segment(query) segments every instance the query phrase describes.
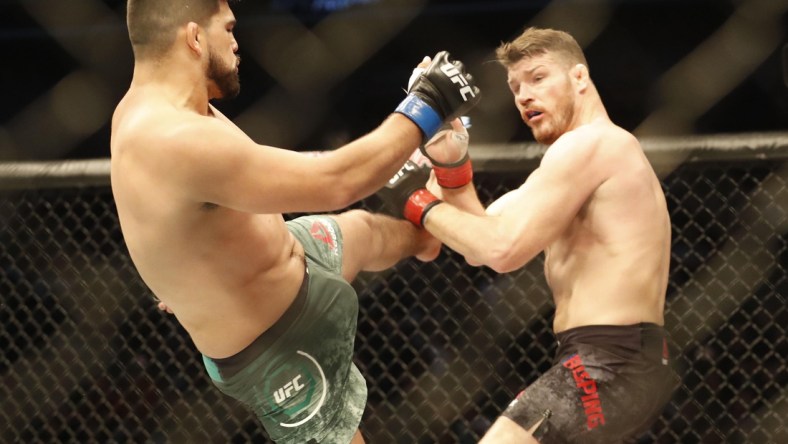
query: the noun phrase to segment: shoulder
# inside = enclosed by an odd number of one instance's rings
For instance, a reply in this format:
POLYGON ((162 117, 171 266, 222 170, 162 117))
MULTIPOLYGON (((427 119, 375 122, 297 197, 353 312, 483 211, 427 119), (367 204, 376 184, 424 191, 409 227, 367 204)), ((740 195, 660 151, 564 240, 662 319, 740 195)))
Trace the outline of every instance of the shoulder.
POLYGON ((216 141, 228 137, 227 126, 215 118, 200 115, 192 112, 151 107, 142 107, 127 115, 126 121, 119 126, 118 135, 129 144, 144 151, 154 151, 160 155, 164 155, 168 152, 185 150, 189 151, 197 149, 201 146, 213 145, 216 141))
POLYGON ((113 131, 111 146, 113 167, 116 173, 131 174, 144 174, 150 177, 156 177, 156 182, 163 190, 166 183, 176 183, 190 177, 199 162, 200 153, 206 152, 211 139, 208 135, 211 131, 206 129, 213 126, 210 118, 204 118, 195 113, 182 111, 166 106, 152 105, 147 103, 131 108, 127 108, 113 131))
POLYGON ((591 191, 633 165, 638 157, 642 157, 639 144, 633 135, 608 120, 586 124, 564 134, 549 147, 544 156, 539 168, 550 176, 579 190, 591 191))
POLYGON ((607 163, 612 162, 621 157, 640 150, 640 144, 634 135, 609 121, 602 121, 583 125, 562 135, 545 153, 545 158, 570 158, 577 162, 586 165, 597 162, 607 163))

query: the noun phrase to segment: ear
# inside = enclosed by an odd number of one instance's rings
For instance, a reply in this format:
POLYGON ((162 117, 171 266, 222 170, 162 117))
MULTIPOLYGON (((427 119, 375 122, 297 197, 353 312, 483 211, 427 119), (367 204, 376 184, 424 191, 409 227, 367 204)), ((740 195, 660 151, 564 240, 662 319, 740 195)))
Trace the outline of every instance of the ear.
POLYGON ((570 71, 570 75, 573 80, 578 87, 578 91, 582 93, 588 88, 589 80, 590 80, 588 68, 583 64, 576 64, 570 71))
POLYGON ((185 36, 187 45, 196 55, 201 56, 203 49, 201 40, 203 39, 202 32, 200 26, 194 22, 190 22, 186 25, 186 29, 185 36))

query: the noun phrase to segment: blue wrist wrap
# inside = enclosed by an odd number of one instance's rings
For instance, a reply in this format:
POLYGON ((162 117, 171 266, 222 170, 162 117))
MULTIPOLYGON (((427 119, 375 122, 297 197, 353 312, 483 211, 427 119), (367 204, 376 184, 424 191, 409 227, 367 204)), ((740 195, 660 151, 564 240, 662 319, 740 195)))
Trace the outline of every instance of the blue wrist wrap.
POLYGON ((398 106, 394 111, 404 115, 414 122, 421 130, 424 136, 424 140, 428 140, 436 133, 442 125, 442 120, 435 110, 427 104, 420 98, 413 94, 409 94, 398 106))

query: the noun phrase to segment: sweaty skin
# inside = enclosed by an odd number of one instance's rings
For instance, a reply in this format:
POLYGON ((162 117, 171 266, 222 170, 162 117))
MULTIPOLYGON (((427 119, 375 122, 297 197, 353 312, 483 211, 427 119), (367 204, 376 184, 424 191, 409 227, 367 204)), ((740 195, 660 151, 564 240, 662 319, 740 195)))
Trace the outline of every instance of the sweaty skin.
MULTIPOLYGON (((282 213, 338 210, 381 188, 422 140, 418 127, 401 114, 392 114, 375 131, 325 156, 316 157, 255 143, 208 102, 225 95, 219 83, 205 74, 210 64, 231 77, 238 72, 237 44, 232 33, 236 20, 226 2, 220 2, 220 10, 204 28, 193 23, 180 27, 172 49, 160 60, 136 60, 132 84, 113 114, 111 145, 111 181, 121 227, 131 257, 145 283, 180 322, 203 354, 218 359, 236 354, 277 321, 296 296, 304 274, 304 250, 286 228, 282 213)), ((342 274, 349 282, 359 270, 385 269, 409 254, 427 260, 436 257, 441 245, 403 221, 385 220, 359 211, 336 216, 342 230, 355 235, 345 235, 345 260, 342 274)))
POLYGON ((550 144, 539 166, 519 188, 504 195, 484 210, 470 185, 455 191, 440 189, 433 180, 428 188, 449 203, 436 206, 427 215, 425 227, 448 246, 464 255, 471 264, 489 266, 500 273, 519 269, 541 252, 545 252, 545 274, 555 302, 554 330, 558 332, 578 326, 605 324, 624 325, 642 322, 664 323, 663 311, 669 261, 670 227, 666 203, 660 184, 636 138, 610 121, 584 66, 578 64, 568 75, 561 75, 558 61, 547 54, 521 61, 509 68, 508 75, 516 106, 539 142, 550 144))
MULTIPOLYGON (((636 138, 610 120, 584 64, 568 66, 564 61, 549 52, 524 58, 508 67, 508 83, 518 111, 538 142, 549 145, 539 166, 520 187, 502 196, 485 209, 479 200, 472 183, 455 190, 438 187, 433 173, 427 188, 444 201, 427 213, 424 227, 452 249, 463 254, 470 265, 486 265, 499 272, 509 272, 521 268, 541 252, 545 254, 544 272, 555 303, 554 329, 556 333, 580 326, 601 325, 629 325, 646 322, 662 325, 669 266, 671 229, 666 202, 659 182, 636 138)), ((539 444, 532 434, 538 423, 527 430, 509 418, 501 415, 482 439, 479 444, 539 444)))

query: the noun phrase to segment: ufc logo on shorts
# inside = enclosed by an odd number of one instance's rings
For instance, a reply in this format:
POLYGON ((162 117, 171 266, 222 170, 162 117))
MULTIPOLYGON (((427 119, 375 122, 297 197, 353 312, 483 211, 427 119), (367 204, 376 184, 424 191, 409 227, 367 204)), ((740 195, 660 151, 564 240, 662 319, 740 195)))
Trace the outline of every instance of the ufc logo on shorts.
POLYGON ((286 400, 290 398, 296 393, 305 387, 305 385, 299 383, 299 379, 301 378, 301 375, 297 375, 294 379, 283 386, 274 392, 274 397, 277 403, 280 404, 286 400), (295 393, 293 392, 295 389, 295 393))
POLYGON ((439 68, 446 76, 450 77, 452 82, 461 86, 460 92, 462 95, 464 101, 468 100, 467 94, 472 97, 476 97, 471 87, 468 84, 467 80, 462 76, 458 70, 454 65, 450 63, 446 63, 439 68))

